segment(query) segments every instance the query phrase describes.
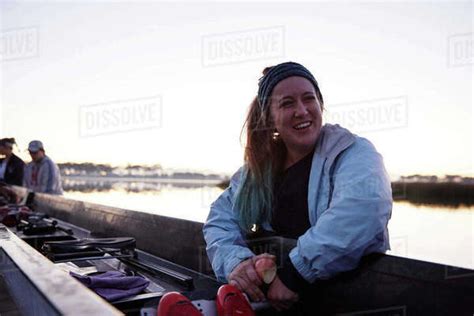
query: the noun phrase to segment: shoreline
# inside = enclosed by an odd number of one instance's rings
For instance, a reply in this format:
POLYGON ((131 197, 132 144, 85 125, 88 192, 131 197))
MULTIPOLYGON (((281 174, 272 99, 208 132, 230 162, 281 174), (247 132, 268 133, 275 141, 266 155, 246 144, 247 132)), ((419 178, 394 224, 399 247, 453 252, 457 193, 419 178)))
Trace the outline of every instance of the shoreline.
POLYGON ((214 185, 218 185, 223 181, 220 179, 188 179, 184 178, 154 177, 143 177, 123 176, 125 177, 117 176, 112 177, 108 176, 68 176, 62 175, 63 182, 65 180, 92 182, 135 182, 150 183, 185 184, 191 184, 214 185))
MULTIPOLYGON (((409 182, 395 181, 391 183, 392 191, 392 196, 394 201, 406 201, 415 204, 448 206, 457 208, 463 205, 469 207, 474 205, 474 183, 456 182, 409 182)), ((112 188, 113 184, 123 183, 127 184, 140 183, 151 185, 158 185, 163 184, 187 187, 217 187, 223 190, 226 189, 230 182, 229 180, 215 179, 199 179, 164 177, 119 176, 68 176, 62 175, 63 187, 69 192, 68 188, 77 187, 82 192, 81 188, 87 191, 98 189, 107 190, 112 188)), ((138 192, 142 190, 153 190, 153 186, 146 188, 135 188, 134 191, 138 192)))

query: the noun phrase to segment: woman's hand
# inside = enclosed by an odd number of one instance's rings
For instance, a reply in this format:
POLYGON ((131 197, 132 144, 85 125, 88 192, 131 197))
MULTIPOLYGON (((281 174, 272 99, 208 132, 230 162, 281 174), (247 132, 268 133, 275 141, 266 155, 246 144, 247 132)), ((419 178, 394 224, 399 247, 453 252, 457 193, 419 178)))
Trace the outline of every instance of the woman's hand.
POLYGON ((274 280, 271 284, 268 291, 267 297, 271 304, 275 309, 279 311, 289 309, 293 304, 299 300, 298 294, 287 288, 279 278, 277 275, 274 280))
POLYGON ((265 253, 264 254, 258 255, 241 262, 240 264, 235 267, 233 271, 229 274, 228 279, 228 283, 235 286, 240 290, 244 292, 249 296, 252 301, 261 301, 265 300, 265 296, 259 287, 262 285, 262 281, 258 275, 255 269, 255 263, 258 259, 266 257, 275 260, 275 256, 265 253))

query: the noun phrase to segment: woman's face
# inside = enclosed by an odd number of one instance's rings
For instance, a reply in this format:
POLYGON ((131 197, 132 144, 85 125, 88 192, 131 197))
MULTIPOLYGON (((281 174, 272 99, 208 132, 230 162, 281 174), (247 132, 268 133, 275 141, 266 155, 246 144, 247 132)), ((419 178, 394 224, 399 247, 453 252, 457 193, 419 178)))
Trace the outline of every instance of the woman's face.
POLYGON ((270 114, 276 129, 279 133, 282 140, 286 146, 289 154, 295 157, 300 157, 310 152, 313 148, 320 133, 322 122, 322 107, 317 97, 315 89, 312 83, 303 77, 293 76, 279 82, 272 91, 270 114))

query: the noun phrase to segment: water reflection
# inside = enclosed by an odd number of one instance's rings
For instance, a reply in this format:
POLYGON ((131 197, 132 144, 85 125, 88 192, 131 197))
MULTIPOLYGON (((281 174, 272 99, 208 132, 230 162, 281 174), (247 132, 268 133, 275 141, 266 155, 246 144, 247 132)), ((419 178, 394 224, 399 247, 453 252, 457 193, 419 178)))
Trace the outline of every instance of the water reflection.
POLYGON ((223 192, 216 184, 216 182, 192 181, 188 182, 180 181, 121 181, 117 182, 111 181, 98 181, 76 180, 65 179, 63 186, 65 192, 64 197, 99 204, 131 210, 151 213, 201 222, 205 222, 211 203, 223 192))
MULTIPOLYGON (((395 201, 393 208, 392 217, 389 223, 390 240, 393 254, 406 257, 470 268, 474 268, 474 206, 464 206, 421 205, 402 201, 395 201)), ((214 185, 202 182, 186 183, 175 183, 132 181, 121 182, 101 181, 70 181, 65 186, 65 197, 85 201, 126 209, 201 222, 206 220, 212 202, 222 193, 222 189, 214 185)))
POLYGON ((109 178, 97 179, 69 178, 64 178, 62 181, 63 188, 65 192, 80 192, 85 193, 100 192, 121 191, 129 193, 154 192, 159 193, 164 188, 174 187, 175 188, 191 189, 200 188, 204 186, 214 186, 220 182, 216 181, 188 180, 153 180, 141 179, 137 180, 132 178, 128 179, 107 179, 109 178))
POLYGON ((390 242, 393 254, 400 256, 470 268, 474 268, 474 207, 456 207, 458 208, 427 205, 417 205, 406 202, 395 202, 393 208, 392 217, 389 223, 390 242))
MULTIPOLYGON (((205 187, 219 187, 222 189, 228 185, 228 181, 213 180, 181 179, 157 179, 130 177, 122 177, 118 178, 108 177, 63 177, 63 189, 67 192, 79 192, 86 193, 101 192, 120 191, 128 193, 153 193, 157 194, 165 188, 194 189, 205 187)), ((474 206, 474 186, 465 184, 439 183, 405 183, 393 182, 392 187, 394 201, 408 202, 414 205, 423 206, 428 206, 434 209, 439 208, 443 210, 449 209, 450 210, 464 209, 468 207, 474 206)))

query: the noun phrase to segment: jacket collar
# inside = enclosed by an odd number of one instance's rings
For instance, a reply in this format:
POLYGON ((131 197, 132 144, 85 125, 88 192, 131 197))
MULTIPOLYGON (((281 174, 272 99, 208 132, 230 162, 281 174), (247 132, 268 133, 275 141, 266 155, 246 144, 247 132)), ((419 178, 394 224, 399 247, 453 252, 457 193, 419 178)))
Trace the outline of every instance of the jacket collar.
POLYGON ((346 129, 342 127, 337 124, 334 125, 330 124, 326 124, 321 128, 321 132, 316 145, 315 155, 319 155, 321 158, 325 158, 328 162, 330 166, 339 154, 355 142, 356 136, 346 129))
POLYGON ((324 170, 328 173, 338 155, 355 142, 356 136, 346 129, 339 126, 340 125, 325 124, 322 128, 318 139, 313 157, 308 187, 308 203, 309 217, 311 225, 315 224, 317 218, 316 209, 319 198, 320 191, 319 190, 321 179, 323 178, 324 170))

